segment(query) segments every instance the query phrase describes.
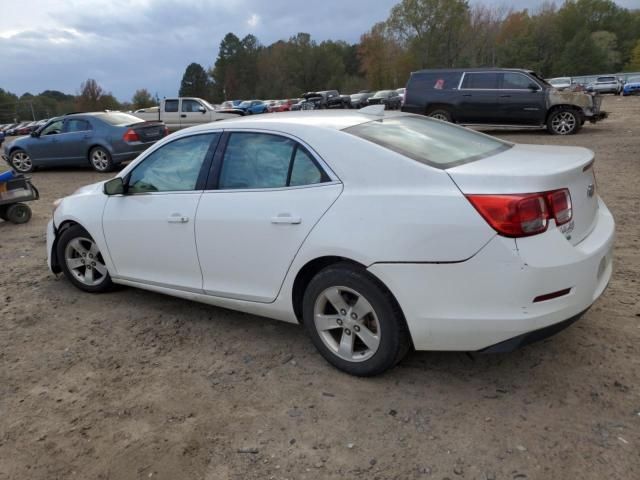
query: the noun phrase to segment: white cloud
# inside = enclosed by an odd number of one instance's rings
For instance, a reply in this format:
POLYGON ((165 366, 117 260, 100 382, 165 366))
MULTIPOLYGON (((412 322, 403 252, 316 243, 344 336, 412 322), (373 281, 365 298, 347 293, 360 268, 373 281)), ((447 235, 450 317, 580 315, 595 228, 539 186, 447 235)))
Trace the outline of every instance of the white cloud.
POLYGON ((254 14, 251 15, 247 21, 247 25, 248 25, 253 28, 255 28, 258 24, 260 20, 260 16, 254 13, 254 14))

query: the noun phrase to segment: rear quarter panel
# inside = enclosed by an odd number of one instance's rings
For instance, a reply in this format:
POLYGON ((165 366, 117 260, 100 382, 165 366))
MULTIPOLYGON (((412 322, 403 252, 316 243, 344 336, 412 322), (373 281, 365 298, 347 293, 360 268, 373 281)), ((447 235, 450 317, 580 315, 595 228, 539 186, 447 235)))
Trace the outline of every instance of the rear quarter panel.
POLYGON ((347 133, 335 131, 330 142, 308 137, 304 139, 311 145, 317 145, 317 152, 329 165, 344 184, 344 191, 310 234, 301 249, 295 262, 305 262, 320 256, 335 255, 350 258, 367 266, 377 262, 456 262, 470 258, 490 240, 495 234, 461 193, 445 171, 427 166, 347 133))

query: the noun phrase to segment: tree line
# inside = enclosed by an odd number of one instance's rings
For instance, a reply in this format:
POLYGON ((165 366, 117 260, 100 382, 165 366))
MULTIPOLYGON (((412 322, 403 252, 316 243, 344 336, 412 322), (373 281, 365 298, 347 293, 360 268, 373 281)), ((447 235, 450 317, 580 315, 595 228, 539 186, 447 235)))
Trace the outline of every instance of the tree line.
MULTIPOLYGON (((233 33, 226 34, 220 44, 217 58, 209 68, 193 62, 187 66, 179 86, 179 95, 201 97, 215 103, 230 99, 297 97, 305 91, 335 89, 348 94, 361 89, 397 88, 405 85, 411 71, 424 68, 463 67, 515 67, 532 69, 547 77, 584 75, 625 71, 640 71, 640 9, 631 10, 620 7, 612 0, 566 0, 558 7, 555 3, 546 1, 533 11, 476 3, 471 6, 467 0, 402 0, 392 8, 387 19, 372 26, 355 44, 335 40, 316 41, 306 32, 264 46, 253 34, 240 38, 233 33)), ((146 107, 158 103, 147 89, 137 89, 130 102, 121 102, 90 78, 83 83, 77 96, 49 90, 36 95, 25 94, 20 97, 0 89, 0 123, 15 118, 43 118, 71 111, 114 109, 128 110, 146 107)))

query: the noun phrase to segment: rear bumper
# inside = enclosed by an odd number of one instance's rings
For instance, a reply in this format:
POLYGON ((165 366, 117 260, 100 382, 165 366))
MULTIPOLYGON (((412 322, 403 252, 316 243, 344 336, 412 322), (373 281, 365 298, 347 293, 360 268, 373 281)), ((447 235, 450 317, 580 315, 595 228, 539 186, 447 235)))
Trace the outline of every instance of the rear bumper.
POLYGON ((515 347, 539 336, 538 331, 551 334, 562 329, 555 326, 585 312, 605 290, 612 273, 611 253, 614 239, 614 219, 601 201, 593 231, 575 247, 555 227, 544 234, 517 240, 496 236, 472 258, 464 262, 448 264, 374 264, 368 270, 380 279, 392 292, 402 307, 416 350, 460 350, 471 351, 515 347), (535 297, 569 288, 568 294, 550 300, 534 302, 535 297), (512 341, 499 347, 500 342, 512 341))

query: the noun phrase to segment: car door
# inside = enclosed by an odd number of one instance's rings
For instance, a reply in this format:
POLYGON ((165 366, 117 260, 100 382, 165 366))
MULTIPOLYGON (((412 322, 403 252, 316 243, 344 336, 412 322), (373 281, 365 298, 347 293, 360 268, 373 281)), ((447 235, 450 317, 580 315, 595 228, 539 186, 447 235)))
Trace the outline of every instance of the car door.
POLYGON ((65 118, 62 134, 58 136, 58 141, 60 149, 60 156, 70 163, 88 163, 88 153, 92 135, 92 126, 86 119, 76 118, 65 118))
POLYGON ((180 103, 180 99, 165 99, 162 107, 163 111, 161 117, 161 118, 170 129, 175 130, 180 128, 181 122, 180 103))
POLYGON ((62 118, 51 121, 40 133, 39 136, 32 138, 28 146, 30 156, 36 161, 49 161, 56 160, 62 157, 62 148, 59 139, 63 132, 64 122, 62 118))
POLYGON ((498 72, 465 72, 462 79, 460 88, 458 105, 455 116, 455 120, 461 123, 492 124, 500 123, 496 114, 498 103, 498 72))
POLYGON ((103 214, 103 230, 110 255, 115 265, 117 277, 129 280, 170 288, 201 292, 202 276, 197 256, 194 232, 196 211, 220 132, 187 135, 163 145, 144 158, 125 178, 125 194, 112 196, 108 198, 103 214))
POLYGON ((205 293, 216 296, 260 302, 271 302, 276 298, 289 267, 307 235, 341 193, 342 185, 309 149, 293 139, 283 135, 261 132, 234 132, 226 132, 221 151, 216 155, 216 173, 212 176, 215 180, 203 194, 196 217, 196 239, 203 276, 203 286, 205 293))
POLYGON ((544 123, 545 115, 545 93, 541 86, 534 80, 530 77, 522 73, 516 72, 505 72, 500 74, 500 79, 498 98, 499 103, 498 114, 500 118, 500 123, 506 124, 527 125, 539 125, 544 123))
POLYGON ((192 99, 181 99, 180 104, 180 122, 181 128, 185 128, 201 124, 207 122, 208 118, 206 115, 206 108, 199 101, 192 99))

